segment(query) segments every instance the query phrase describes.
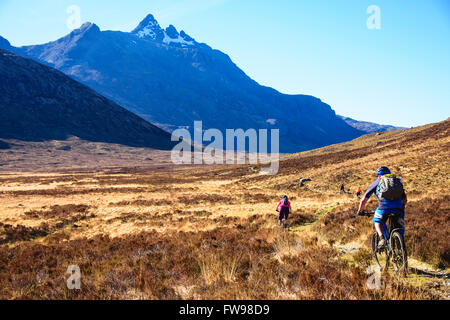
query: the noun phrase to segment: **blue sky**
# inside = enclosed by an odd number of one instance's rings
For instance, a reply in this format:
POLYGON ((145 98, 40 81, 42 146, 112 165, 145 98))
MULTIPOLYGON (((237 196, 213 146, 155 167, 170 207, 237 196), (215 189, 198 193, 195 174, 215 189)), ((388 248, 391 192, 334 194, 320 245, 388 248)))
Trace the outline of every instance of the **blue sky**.
POLYGON ((250 76, 261 84, 270 86, 284 93, 314 95, 332 106, 337 113, 358 119, 410 127, 443 120, 450 116, 450 0, 315 0, 279 0, 275 1, 255 0, 132 0, 125 1, 87 0, 0 0, 0 34, 16 46, 43 43, 59 38, 69 32, 66 22, 69 16, 66 9, 71 5, 78 5, 81 10, 81 20, 94 22, 103 30, 115 30, 130 31, 149 13, 153 14, 163 27, 173 24, 180 30, 184 30, 198 41, 203 42, 230 55, 234 62, 250 76), (366 23, 369 16, 366 11, 371 4, 380 7, 381 29, 368 29, 366 23))

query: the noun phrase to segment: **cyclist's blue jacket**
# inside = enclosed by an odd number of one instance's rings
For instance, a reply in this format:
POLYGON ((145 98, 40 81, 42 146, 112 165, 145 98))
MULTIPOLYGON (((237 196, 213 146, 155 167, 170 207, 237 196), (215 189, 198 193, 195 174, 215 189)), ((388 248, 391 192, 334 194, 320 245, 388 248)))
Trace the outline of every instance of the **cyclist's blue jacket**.
POLYGON ((406 199, 406 195, 404 192, 401 199, 394 201, 388 200, 381 197, 378 193, 378 186, 380 181, 380 177, 377 180, 372 183, 364 195, 364 197, 368 199, 374 194, 376 194, 378 199, 378 206, 377 211, 389 211, 389 209, 404 209, 404 205, 403 200, 406 199))

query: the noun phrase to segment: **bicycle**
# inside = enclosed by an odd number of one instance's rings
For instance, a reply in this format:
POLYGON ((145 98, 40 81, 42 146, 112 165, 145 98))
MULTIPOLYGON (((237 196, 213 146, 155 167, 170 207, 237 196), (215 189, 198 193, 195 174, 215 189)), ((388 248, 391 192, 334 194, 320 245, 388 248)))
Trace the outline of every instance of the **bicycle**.
MULTIPOLYGON (((395 228, 393 218, 397 216, 394 214, 389 214, 387 218, 387 223, 383 223, 384 236, 386 240, 386 245, 381 247, 378 244, 381 239, 376 231, 373 234, 371 239, 372 253, 377 264, 382 271, 388 271, 390 259, 394 264, 395 270, 399 273, 401 272, 406 273, 408 266, 406 244, 405 246, 404 238, 401 232, 402 228, 395 228)), ((363 212, 358 215, 362 216, 372 217, 375 213, 375 211, 371 212, 363 212)))

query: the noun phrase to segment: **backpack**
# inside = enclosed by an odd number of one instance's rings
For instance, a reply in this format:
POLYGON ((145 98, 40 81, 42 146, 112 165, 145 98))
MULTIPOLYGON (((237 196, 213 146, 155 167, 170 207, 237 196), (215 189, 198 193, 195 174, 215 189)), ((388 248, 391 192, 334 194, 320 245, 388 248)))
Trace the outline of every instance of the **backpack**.
POLYGON ((380 181, 378 185, 378 190, 377 195, 381 198, 392 201, 401 200, 404 193, 404 189, 401 178, 399 178, 392 174, 387 174, 389 175, 384 175, 380 177, 380 181))

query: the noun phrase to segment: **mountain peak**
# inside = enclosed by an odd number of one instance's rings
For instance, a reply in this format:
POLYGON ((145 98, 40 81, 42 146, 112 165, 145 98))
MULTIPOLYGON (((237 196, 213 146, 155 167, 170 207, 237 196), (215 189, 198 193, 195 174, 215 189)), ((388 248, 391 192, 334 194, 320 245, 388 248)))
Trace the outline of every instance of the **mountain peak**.
POLYGON ((131 32, 141 38, 149 38, 153 40, 162 40, 164 37, 163 31, 159 24, 152 14, 148 14, 140 23, 137 28, 136 28, 131 32))
POLYGON ((78 29, 73 30, 71 33, 72 36, 74 36, 90 34, 100 33, 101 32, 99 27, 95 24, 90 22, 86 22, 78 29))
POLYGON ((152 14, 148 14, 141 22, 140 24, 147 26, 147 25, 152 24, 158 24, 157 20, 155 18, 152 14))
POLYGON ((150 39, 156 41, 164 43, 168 45, 174 45, 183 47, 195 45, 195 40, 189 36, 182 30, 180 34, 175 27, 176 26, 170 25, 164 31, 159 24, 152 14, 148 14, 140 23, 131 33, 136 35, 140 38, 150 39))
POLYGON ((169 25, 169 26, 165 31, 168 37, 172 38, 170 39, 175 39, 179 37, 179 34, 177 30, 173 25, 169 25))
POLYGON ((83 24, 80 28, 80 30, 86 31, 91 29, 96 30, 100 30, 98 26, 95 23, 87 22, 83 24))
POLYGON ((195 42, 195 40, 187 34, 186 35, 185 31, 182 30, 180 33, 180 37, 186 41, 191 42, 195 42))
POLYGON ((0 36, 0 48, 3 49, 7 49, 11 48, 10 42, 6 39, 0 36))

